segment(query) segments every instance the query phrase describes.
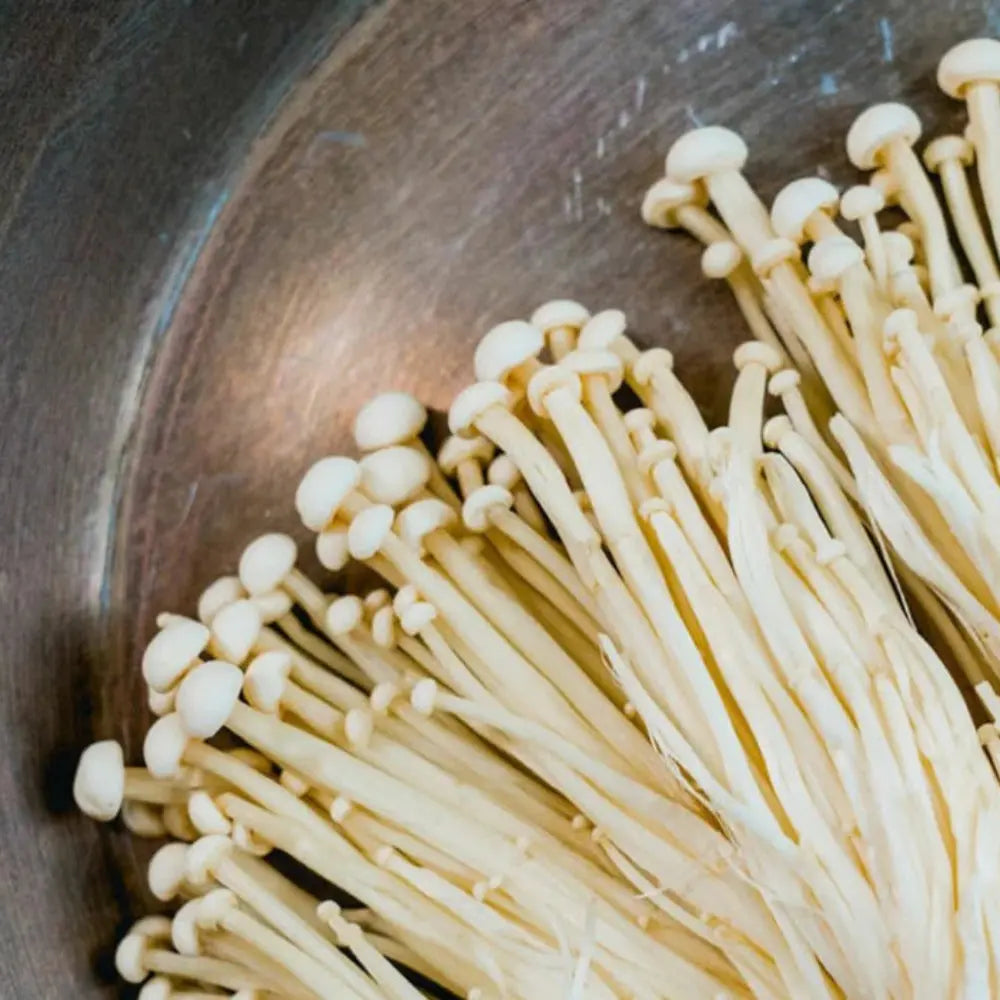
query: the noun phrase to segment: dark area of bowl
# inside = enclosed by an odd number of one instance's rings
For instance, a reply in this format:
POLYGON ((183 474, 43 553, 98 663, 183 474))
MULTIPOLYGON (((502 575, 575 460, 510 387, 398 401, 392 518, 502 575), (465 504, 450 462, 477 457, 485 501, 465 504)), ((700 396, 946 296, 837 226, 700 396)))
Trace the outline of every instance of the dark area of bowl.
POLYGON ((0 424, 2 435, 0 605, 5 613, 0 693, 0 900, 0 997, 99 997, 113 936, 141 910, 144 850, 119 829, 100 829, 74 814, 68 789, 76 754, 89 739, 122 735, 136 760, 145 723, 136 657, 159 609, 189 610, 201 587, 234 565, 243 543, 264 528, 296 529, 291 500, 297 478, 313 458, 348 447, 349 418, 368 394, 391 385, 411 389, 438 408, 468 379, 472 344, 489 326, 557 295, 627 310, 640 341, 667 344, 708 412, 722 415, 730 382, 726 358, 744 334, 724 290, 701 282, 696 245, 643 228, 636 210, 673 137, 699 121, 733 125, 751 141, 750 175, 769 198, 784 181, 820 167, 846 181, 842 139, 857 109, 889 96, 911 101, 939 129, 961 117, 932 87, 937 57, 955 40, 1000 26, 1000 3, 960 3, 490 2, 327 3, 305 0, 49 3, 0 7, 0 424))

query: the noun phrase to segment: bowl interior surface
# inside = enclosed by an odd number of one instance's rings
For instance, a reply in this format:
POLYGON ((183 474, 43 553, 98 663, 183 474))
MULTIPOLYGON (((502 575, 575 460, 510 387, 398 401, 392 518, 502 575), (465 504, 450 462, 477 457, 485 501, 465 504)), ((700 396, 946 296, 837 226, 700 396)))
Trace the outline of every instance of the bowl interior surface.
MULTIPOLYGON (((136 661, 159 610, 190 613, 202 587, 235 565, 244 543, 266 529, 300 533, 291 502, 300 475, 319 456, 349 451, 352 414, 381 388, 407 388, 440 412, 470 379, 472 346, 489 327, 558 296, 625 310, 637 340, 671 348, 678 371, 710 418, 723 419, 731 381, 729 355, 746 334, 725 288, 702 279, 694 240, 645 228, 638 207, 673 138, 701 122, 738 128, 752 148, 747 173, 767 201, 786 180, 816 172, 849 184, 843 138, 856 112, 877 99, 913 102, 932 132, 954 127, 962 112, 933 88, 936 60, 953 41, 989 31, 994 7, 977 3, 661 2, 415 2, 274 5, 273 20, 247 16, 236 2, 202 22, 145 25, 155 51, 146 66, 163 104, 160 136, 146 96, 93 136, 77 135, 64 164, 50 132, 41 158, 9 167, 28 187, 0 223, 5 258, 0 283, 19 328, 39 338, 2 361, 9 420, 7 491, 13 523, 0 580, 15 618, 4 669, 3 781, 7 925, 17 929, 0 943, 0 996, 104 996, 93 961, 123 926, 150 906, 143 887, 147 848, 117 828, 98 829, 67 809, 65 790, 75 754, 87 740, 118 735, 136 761, 147 724, 136 661), (183 73, 185 55, 224 36, 235 54, 215 66, 183 73), (161 157, 176 157, 174 173, 160 177, 161 157), (44 180, 63 201, 44 201, 44 180), (192 154, 174 129, 189 129, 192 154)), ((102 68, 108 44, 129 44, 123 4, 92 40, 102 68)), ((96 116, 101 107, 82 70, 65 95, 96 116)))

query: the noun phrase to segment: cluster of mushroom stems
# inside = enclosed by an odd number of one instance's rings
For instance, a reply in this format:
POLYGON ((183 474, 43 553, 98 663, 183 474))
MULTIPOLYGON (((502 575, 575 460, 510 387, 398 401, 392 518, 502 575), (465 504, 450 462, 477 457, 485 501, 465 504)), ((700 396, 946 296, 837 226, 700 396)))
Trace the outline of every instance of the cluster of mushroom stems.
POLYGON ((126 767, 119 743, 102 740, 82 754, 74 794, 86 814, 165 841, 149 863, 149 889, 173 914, 140 919, 117 948, 117 969, 148 1000, 208 997, 397 1000, 450 994, 475 1000, 786 1000, 1000 998, 1000 701, 990 686, 1000 668, 1000 472, 1000 315, 996 244, 1000 221, 1000 43, 976 40, 949 51, 938 70, 943 87, 969 104, 969 135, 938 139, 923 152, 944 193, 940 200, 914 149, 920 122, 903 105, 880 105, 859 116, 848 137, 848 156, 873 177, 842 194, 818 177, 793 182, 767 211, 741 174, 747 149, 732 131, 704 127, 679 139, 643 206, 647 222, 687 230, 704 242, 703 272, 727 281, 754 337, 739 347, 728 422, 710 429, 663 348, 640 349, 622 313, 558 299, 489 331, 474 351, 475 380, 449 408, 450 437, 431 454, 422 404, 403 392, 383 392, 357 414, 353 432, 361 458, 324 456, 303 474, 294 503, 321 565, 335 575, 357 561, 382 579, 367 594, 328 593, 302 570, 293 537, 267 533, 246 546, 236 571, 206 588, 193 617, 164 613, 141 661, 152 715, 140 767, 126 767), (946 662, 973 684, 993 722, 978 727, 946 662), (283 857, 311 873, 309 892, 283 873, 283 857), (975 161, 986 219, 979 215, 968 167, 975 161), (785 411, 765 420, 772 396, 785 411))

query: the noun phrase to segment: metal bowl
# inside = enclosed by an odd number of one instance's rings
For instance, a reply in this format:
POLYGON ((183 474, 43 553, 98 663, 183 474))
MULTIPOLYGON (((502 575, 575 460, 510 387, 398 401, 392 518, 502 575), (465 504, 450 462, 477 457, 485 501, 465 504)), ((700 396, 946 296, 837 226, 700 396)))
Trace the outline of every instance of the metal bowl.
POLYGON ((313 458, 347 447, 350 416, 366 395, 390 385, 411 389, 438 408, 468 379, 472 344, 487 327, 558 295, 625 309, 640 341, 667 344, 707 412, 722 415, 730 383, 728 355, 744 335, 725 290, 702 282, 694 243, 644 228, 637 207, 673 136, 702 121, 733 125, 751 141, 750 175, 767 198, 787 179, 820 169, 846 181, 842 139, 854 114, 868 102, 892 97, 916 103, 929 125, 946 126, 960 115, 932 86, 937 58, 953 41, 997 27, 1000 10, 994 3, 782 2, 743 4, 704 0, 386 2, 101 0, 91 4, 19 4, 1 14, 0 291, 2 444, 0 590, 4 612, 0 746, 2 903, 0 996, 97 997, 111 990, 105 956, 118 931, 144 908, 143 847, 118 829, 100 829, 74 814, 67 791, 77 752, 90 739, 123 734, 134 757, 146 724, 135 658, 158 610, 188 608, 204 583, 233 566, 244 541, 264 528, 295 528, 291 499, 297 478, 313 458))

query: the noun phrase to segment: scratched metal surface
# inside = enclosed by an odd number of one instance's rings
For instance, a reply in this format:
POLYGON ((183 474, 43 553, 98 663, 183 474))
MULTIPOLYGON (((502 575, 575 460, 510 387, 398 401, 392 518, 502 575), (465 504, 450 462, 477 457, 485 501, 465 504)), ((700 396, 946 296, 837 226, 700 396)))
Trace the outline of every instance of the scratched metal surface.
POLYGON ((933 67, 943 48, 963 37, 1000 28, 1000 5, 989 3, 792 2, 493 0, 367 4, 220 0, 215 4, 98 3, 82 18, 69 0, 0 11, 0 234, 2 502, 9 524, 0 541, 0 596, 8 613, 3 637, 0 757, 1 996, 102 996, 100 949, 141 908, 143 852, 118 830, 97 830, 66 808, 72 756, 88 739, 124 733, 135 756, 144 730, 135 657, 158 609, 188 610, 202 585, 234 564, 243 543, 262 528, 295 528, 291 499, 296 479, 313 458, 346 448, 350 416, 367 395, 389 385, 411 389, 438 408, 468 379, 472 343, 486 328, 556 295, 625 308, 641 341, 669 345, 707 412, 721 414, 730 383, 726 357, 742 335, 724 291, 699 281, 696 246, 643 228, 636 207, 673 136, 699 121, 736 125, 752 143, 749 173, 768 198, 784 180, 818 169, 847 181, 841 140, 854 114, 868 102, 894 96, 913 102, 935 126, 958 120, 958 111, 932 89, 933 67))

